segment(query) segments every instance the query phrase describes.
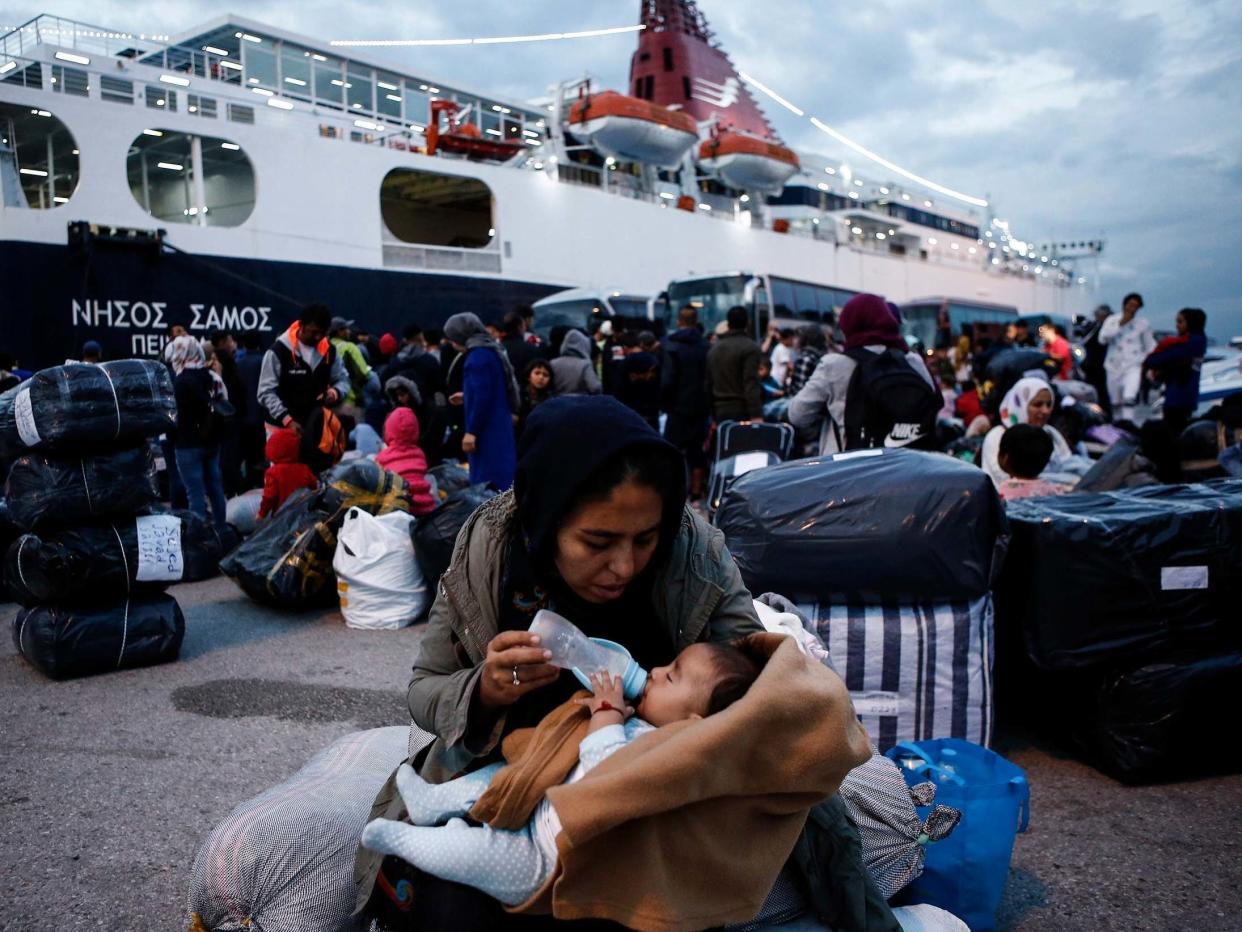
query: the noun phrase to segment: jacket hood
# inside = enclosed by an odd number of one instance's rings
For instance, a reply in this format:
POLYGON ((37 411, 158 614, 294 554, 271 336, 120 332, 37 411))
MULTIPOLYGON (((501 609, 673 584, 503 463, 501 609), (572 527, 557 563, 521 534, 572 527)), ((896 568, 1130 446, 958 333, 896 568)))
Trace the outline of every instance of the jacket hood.
POLYGON ((300 441, 297 435, 289 429, 282 428, 273 431, 266 441, 265 452, 268 459, 275 464, 289 464, 298 462, 300 453, 300 441))
POLYGON ((423 399, 417 385, 410 379, 400 375, 396 375, 389 378, 385 383, 384 388, 385 394, 394 407, 397 403, 395 396, 397 389, 404 389, 410 393, 416 405, 422 404, 423 399))
POLYGON ((565 336, 561 344, 560 355, 580 358, 589 361, 591 357, 591 343, 589 337, 577 330, 571 330, 565 336))
POLYGON ((559 525, 575 506, 579 490, 596 473, 626 451, 638 447, 649 447, 668 457, 676 487, 659 490, 665 503, 661 541, 662 547, 674 538, 684 504, 684 468, 680 454, 631 409, 609 396, 570 395, 554 398, 533 409, 520 440, 514 485, 519 520, 529 552, 538 564, 548 561, 559 525))
POLYGON ((388 415, 384 425, 384 442, 391 447, 402 447, 417 446, 420 438, 420 432, 417 417, 411 409, 406 407, 398 407, 388 415))

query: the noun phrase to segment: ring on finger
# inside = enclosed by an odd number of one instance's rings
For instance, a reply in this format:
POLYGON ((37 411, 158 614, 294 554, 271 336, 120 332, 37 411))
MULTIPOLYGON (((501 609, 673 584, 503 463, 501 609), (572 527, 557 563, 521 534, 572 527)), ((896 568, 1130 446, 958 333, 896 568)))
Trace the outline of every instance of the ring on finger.
POLYGON ((516 687, 516 686, 520 686, 521 682, 518 673, 518 667, 514 666, 512 669, 512 685, 516 687))

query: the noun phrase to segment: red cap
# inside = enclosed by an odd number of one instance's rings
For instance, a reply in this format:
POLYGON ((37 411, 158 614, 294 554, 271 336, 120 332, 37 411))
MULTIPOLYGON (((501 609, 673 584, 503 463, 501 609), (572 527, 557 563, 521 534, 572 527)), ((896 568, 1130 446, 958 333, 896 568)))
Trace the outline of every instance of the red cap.
POLYGON ((385 356, 390 356, 397 352, 398 348, 398 343, 394 335, 390 333, 384 333, 379 340, 379 349, 385 356))

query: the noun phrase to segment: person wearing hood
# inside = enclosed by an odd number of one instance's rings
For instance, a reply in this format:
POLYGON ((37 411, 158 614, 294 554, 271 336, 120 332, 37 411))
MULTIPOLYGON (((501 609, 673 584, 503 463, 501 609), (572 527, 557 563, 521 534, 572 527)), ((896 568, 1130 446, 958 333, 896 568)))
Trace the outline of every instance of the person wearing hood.
POLYGON ((1010 477, 1000 464, 1000 451, 1001 439, 1008 427, 1018 424, 1027 424, 1044 430, 1052 440, 1053 453, 1044 473, 1061 473, 1064 462, 1072 456, 1071 448, 1059 431, 1048 423, 1056 402, 1051 385, 1044 378, 1029 376, 1021 379, 1011 387, 1002 400, 998 416, 999 423, 988 432, 984 439, 981 456, 981 466, 999 489, 1010 477))
POLYGON ((378 465, 401 476, 408 484, 412 504, 411 513, 417 516, 427 514, 437 506, 426 476, 428 465, 423 451, 419 445, 420 433, 418 421, 412 408, 398 405, 389 415, 384 424, 384 437, 385 449, 375 457, 378 465))
MULTIPOLYGON (((533 410, 522 438, 514 488, 476 509, 459 534, 450 566, 443 574, 414 667, 408 698, 413 721, 436 738, 411 761, 421 778, 436 784, 498 760, 501 738, 516 729, 535 725, 579 688, 573 676, 547 663, 549 655, 528 630, 536 612, 545 607, 564 615, 590 636, 617 640, 647 670, 670 662, 684 647, 699 641, 726 643, 760 629, 753 603, 721 534, 685 503, 684 468, 680 454, 633 412, 611 397, 573 396, 552 399, 533 410)), ((414 897, 416 928, 503 928, 507 918, 498 904, 479 893, 424 876, 414 897)), ((360 904, 369 899, 381 857, 359 850, 360 904)), ((401 801, 392 778, 377 799, 370 818, 394 818, 401 801)))
POLYGON ((662 406, 667 414, 664 438, 681 452, 690 471, 690 497, 696 500, 703 496, 708 465, 705 447, 712 404, 706 390, 706 373, 708 345, 699 327, 697 311, 692 305, 686 305, 678 310, 678 329, 667 336, 664 342, 664 363, 661 370, 661 386, 662 406))
POLYGON ((256 396, 264 411, 269 425, 287 427, 300 434, 307 419, 317 406, 335 406, 351 389, 350 377, 340 357, 327 336, 331 321, 329 310, 324 305, 312 304, 305 308, 297 321, 278 337, 264 356, 256 396))
POLYGON ((227 391, 219 376, 206 367, 206 355, 202 344, 192 336, 180 336, 172 342, 168 360, 177 374, 173 383, 177 408, 177 425, 175 435, 175 468, 186 493, 190 510, 206 518, 210 504, 211 519, 219 532, 226 528, 226 505, 220 463, 220 438, 218 424, 212 409, 214 400, 227 401, 227 391))
MULTIPOLYGON (((801 429, 819 428, 819 456, 828 456, 846 449, 845 413, 848 393, 858 363, 846 353, 826 353, 820 359, 808 381, 790 401, 787 416, 790 423, 801 429)), ((858 294, 851 298, 842 309, 839 320, 847 351, 862 349, 877 355, 891 349, 904 351, 905 362, 921 377, 938 401, 939 394, 921 357, 910 351, 901 335, 898 321, 883 298, 873 294, 858 294)))
POLYGON ((459 363, 462 374, 462 389, 450 397, 450 403, 462 406, 464 415, 462 449, 468 458, 471 483, 489 482, 499 490, 508 489, 513 483, 515 463, 514 417, 520 410, 520 392, 509 360, 500 344, 490 335, 477 315, 467 312, 454 315, 447 320, 444 327, 445 337, 462 356, 459 363))
POLYGON ((602 384, 592 364, 592 346, 590 338, 580 331, 573 328, 566 333, 560 346, 560 355, 551 361, 553 376, 553 391, 556 396, 579 394, 599 394, 602 390, 602 384))
POLYGON ((294 431, 282 428, 273 431, 267 439, 265 451, 270 464, 264 475, 264 484, 258 517, 263 518, 278 511, 291 494, 301 488, 314 489, 319 484, 313 472, 300 459, 300 440, 294 431))
POLYGON ((1176 335, 1161 341, 1143 363, 1144 368, 1151 371, 1152 381, 1163 382, 1165 387, 1162 408, 1162 421, 1175 433, 1180 434, 1198 407, 1201 369, 1207 346, 1205 334, 1206 314, 1202 309, 1186 307, 1179 311, 1175 321, 1176 335))

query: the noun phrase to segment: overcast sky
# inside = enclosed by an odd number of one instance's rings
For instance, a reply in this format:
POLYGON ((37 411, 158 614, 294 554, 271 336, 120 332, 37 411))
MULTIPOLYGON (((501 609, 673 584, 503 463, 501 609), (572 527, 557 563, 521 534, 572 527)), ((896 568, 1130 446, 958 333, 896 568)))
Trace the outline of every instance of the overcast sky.
MULTIPOLYGON (((701 9, 735 64, 801 107, 900 165, 959 190, 990 196, 1017 236, 1034 241, 1106 237, 1100 298, 1117 308, 1124 291, 1139 290, 1156 325, 1168 326, 1181 306, 1203 306, 1216 337, 1242 335, 1242 1, 1141 0, 938 3, 915 0, 815 3, 792 0, 701 0, 701 9)), ((311 0, 253 0, 232 5, 236 12, 317 38, 427 38, 530 34, 636 23, 640 0, 617 3, 547 0, 541 3, 311 0)), ((500 46, 375 50, 373 55, 439 79, 521 99, 543 95, 550 83, 589 72, 604 86, 625 87, 634 34, 606 38, 500 46)), ((231 4, 199 0, 163 4, 110 0, 57 0, 47 11, 117 29, 175 34, 229 10, 231 4)), ((844 157, 848 153, 802 120, 759 98, 779 132, 794 146, 844 157)), ((45 10, 0 0, 0 25, 22 22, 45 10)), ((863 177, 881 177, 856 156, 849 161, 863 177)))

